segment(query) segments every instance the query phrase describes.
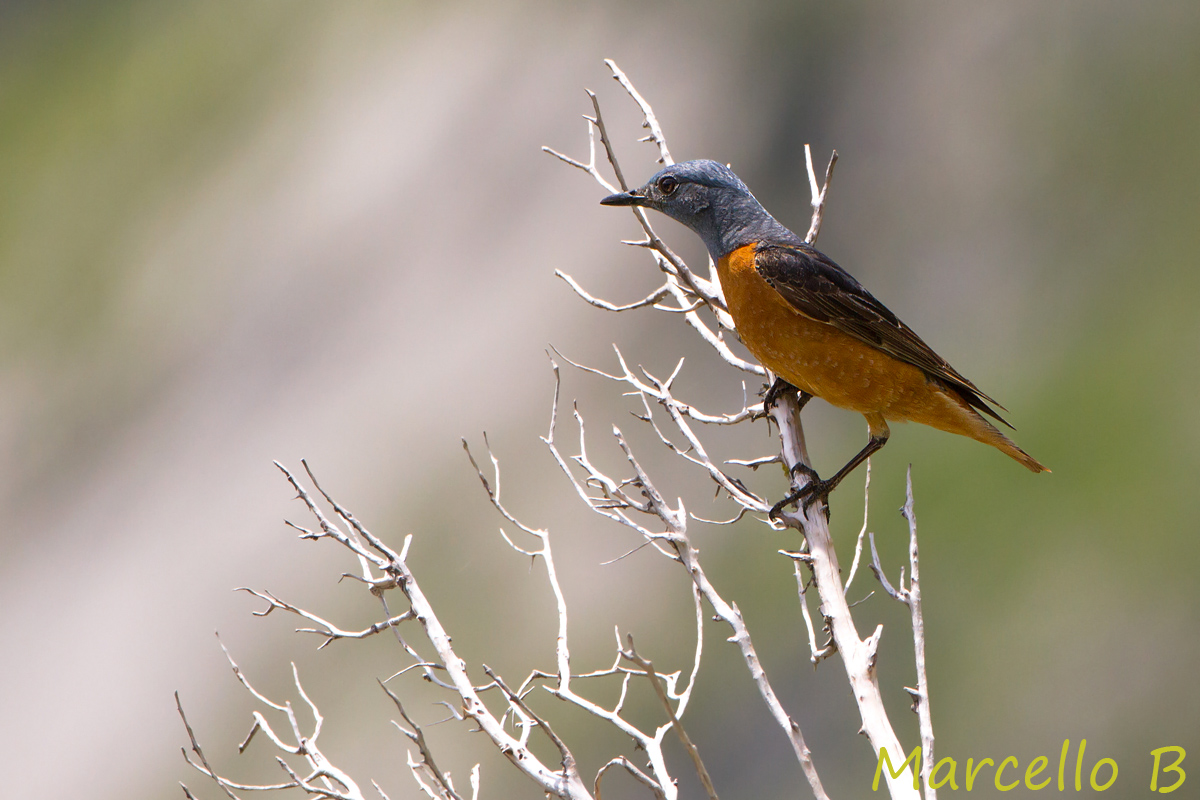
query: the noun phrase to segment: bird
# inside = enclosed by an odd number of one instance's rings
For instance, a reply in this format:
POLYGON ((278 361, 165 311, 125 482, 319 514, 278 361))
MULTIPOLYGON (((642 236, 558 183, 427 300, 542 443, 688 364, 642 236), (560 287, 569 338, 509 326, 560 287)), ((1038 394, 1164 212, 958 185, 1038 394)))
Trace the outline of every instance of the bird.
POLYGON ((867 421, 869 441, 846 465, 824 481, 810 466, 800 463, 791 468, 792 475, 806 474, 810 481, 772 507, 771 520, 791 503, 800 503, 805 513, 818 500, 826 502, 829 494, 850 473, 885 444, 890 436, 888 422, 913 421, 991 445, 1036 473, 1050 470, 1023 450, 988 420, 987 416, 1010 428, 995 408, 1005 409, 962 375, 844 269, 775 219, 728 166, 711 160, 693 160, 665 166, 640 188, 612 194, 599 201, 605 206, 635 206, 656 210, 687 226, 702 239, 713 261, 727 306, 743 345, 776 377, 763 399, 766 410, 785 392, 796 391, 801 408, 815 395, 835 406, 861 413, 867 421))

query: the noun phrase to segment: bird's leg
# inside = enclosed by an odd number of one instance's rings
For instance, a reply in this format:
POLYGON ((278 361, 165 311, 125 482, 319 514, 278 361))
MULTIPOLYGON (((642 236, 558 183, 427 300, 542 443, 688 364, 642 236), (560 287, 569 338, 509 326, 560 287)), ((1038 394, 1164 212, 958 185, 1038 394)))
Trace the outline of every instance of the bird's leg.
POLYGON ((800 489, 790 494, 773 506, 769 513, 769 518, 774 519, 786 506, 803 500, 803 509, 806 513, 811 506, 819 500, 827 501, 829 495, 845 477, 886 443, 887 437, 878 438, 872 437, 866 446, 832 477, 826 480, 821 480, 815 470, 804 464, 798 464, 792 469, 793 474, 802 473, 810 476, 810 481, 800 489))
POLYGON ((821 480, 815 470, 803 463, 799 463, 792 468, 793 475, 798 472, 809 476, 810 481, 800 489, 790 494, 773 506, 768 515, 769 519, 775 519, 783 508, 793 503, 802 502, 802 508, 805 513, 818 500, 825 500, 826 510, 828 516, 828 496, 838 484, 858 466, 881 448, 888 440, 890 432, 881 415, 869 415, 868 419, 870 438, 866 446, 833 476, 826 480, 821 480))

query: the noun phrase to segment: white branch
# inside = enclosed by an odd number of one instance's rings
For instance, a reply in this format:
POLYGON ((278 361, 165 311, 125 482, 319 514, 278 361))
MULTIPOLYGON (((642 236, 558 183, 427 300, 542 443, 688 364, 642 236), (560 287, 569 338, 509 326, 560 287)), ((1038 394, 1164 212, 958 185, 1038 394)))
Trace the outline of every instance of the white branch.
POLYGON ((659 674, 655 671, 651 662, 638 654, 634 646, 632 636, 627 637, 628 649, 621 651, 621 655, 641 668, 644 674, 650 681, 655 692, 668 715, 671 725, 692 762, 710 800, 718 800, 714 786, 696 747, 686 732, 667 694, 667 690, 659 674))
POLYGON ((819 234, 823 221, 826 196, 833 170, 838 158, 836 150, 832 153, 831 158, 827 167, 823 184, 818 185, 817 179, 814 168, 810 146, 806 143, 804 147, 805 151, 807 172, 809 178, 813 212, 810 227, 806 237, 806 243, 814 244, 819 234))
POLYGON ((590 798, 590 794, 580 778, 573 759, 566 759, 559 770, 549 768, 522 742, 510 735, 499 720, 483 703, 467 672, 465 661, 455 653, 449 637, 406 562, 396 561, 389 566, 389 571, 396 575, 398 585, 408 599, 429 640, 445 668, 451 683, 461 698, 463 713, 477 724, 511 763, 541 786, 544 791, 562 798, 590 798))
MULTIPOLYGON (((240 751, 245 750, 257 731, 262 730, 276 748, 286 754, 304 756, 311 773, 302 778, 284 759, 277 757, 277 762, 291 780, 281 784, 241 784, 219 776, 209 765, 187 720, 177 693, 177 707, 199 762, 193 762, 184 752, 185 760, 196 770, 214 780, 230 798, 237 798, 232 790, 249 791, 276 791, 297 787, 314 796, 334 800, 366 800, 353 779, 326 758, 317 745, 323 722, 319 709, 303 689, 296 667, 292 665, 293 679, 298 693, 308 706, 314 718, 312 732, 306 735, 302 729, 290 703, 280 704, 270 700, 255 689, 222 644, 223 649, 238 680, 254 698, 271 709, 283 713, 289 722, 295 744, 288 744, 276 733, 262 714, 257 711, 253 712, 254 725, 239 747, 240 751), (313 783, 319 779, 320 785, 313 783)), ((191 796, 185 785, 185 792, 191 796)))
POLYGON ((665 165, 670 165, 674 163, 667 147, 665 139, 656 117, 651 107, 633 85, 621 69, 616 64, 612 59, 605 59, 604 63, 609 67, 613 74, 614 79, 620 83, 639 106, 644 116, 643 127, 651 131, 650 135, 646 137, 641 141, 651 141, 659 148, 659 155, 658 162, 665 165))
POLYGON ((425 739, 423 730, 410 718, 398 697, 381 681, 380 686, 392 700, 408 728, 394 722, 399 731, 416 745, 422 757, 421 762, 415 762, 409 750, 407 762, 414 779, 428 796, 442 800, 463 800, 455 791, 449 776, 438 767, 432 752, 425 739))
POLYGON ((925 800, 936 800, 936 790, 928 781, 935 762, 933 729, 929 701, 928 683, 925 662, 925 640, 919 576, 919 556, 910 464, 906 476, 906 501, 902 510, 910 531, 909 555, 910 559, 910 578, 907 594, 913 629, 915 662, 918 681, 916 691, 909 689, 918 718, 922 741, 922 778, 925 788, 925 800))
POLYGON ((572 276, 560 270, 555 270, 555 274, 569 285, 580 297, 593 306, 606 310, 616 312, 621 312, 648 306, 654 306, 663 310, 680 310, 655 305, 670 293, 667 285, 661 286, 642 300, 623 305, 617 305, 595 297, 582 288, 572 276))
POLYGON ((571 678, 568 639, 568 614, 566 602, 556 571, 548 531, 544 529, 534 529, 520 522, 500 502, 500 473, 498 460, 492 452, 484 435, 492 465, 495 484, 494 491, 480 469, 464 439, 463 446, 494 507, 504 516, 530 535, 539 540, 540 548, 536 550, 526 550, 517 546, 505 535, 506 542, 517 551, 534 558, 542 557, 551 587, 555 598, 558 621, 556 644, 557 673, 560 687, 568 687, 571 678))
POLYGON ((315 623, 318 628, 297 628, 296 631, 302 633, 314 633, 327 637, 317 649, 323 649, 332 642, 338 639, 363 639, 395 627, 401 623, 414 618, 411 610, 377 623, 358 631, 347 631, 339 628, 321 617, 279 599, 269 592, 260 591, 245 587, 241 587, 235 591, 244 591, 269 602, 267 610, 252 612, 256 616, 265 617, 277 608, 298 615, 315 623))

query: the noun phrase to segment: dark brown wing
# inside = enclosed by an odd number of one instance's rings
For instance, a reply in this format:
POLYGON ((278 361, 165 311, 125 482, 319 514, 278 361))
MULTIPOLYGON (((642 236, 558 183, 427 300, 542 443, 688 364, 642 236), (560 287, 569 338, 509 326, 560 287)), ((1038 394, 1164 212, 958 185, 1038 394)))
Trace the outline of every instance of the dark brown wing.
POLYGON ((1004 408, 959 373, 850 275, 826 256, 808 245, 762 244, 756 250, 755 266, 758 272, 794 309, 811 318, 827 323, 894 358, 917 367, 960 395, 969 405, 1008 425, 988 403, 1004 408))

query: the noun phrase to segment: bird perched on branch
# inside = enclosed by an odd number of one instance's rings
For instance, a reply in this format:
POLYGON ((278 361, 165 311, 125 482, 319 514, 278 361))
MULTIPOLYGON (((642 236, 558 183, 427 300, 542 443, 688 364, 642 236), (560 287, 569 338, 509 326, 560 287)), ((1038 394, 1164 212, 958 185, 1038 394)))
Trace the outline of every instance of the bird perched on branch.
POLYGON ((763 404, 768 409, 782 392, 798 390, 801 407, 813 396, 864 415, 869 427, 869 443, 832 477, 823 481, 808 465, 796 464, 792 472, 808 474, 810 482, 772 508, 772 518, 789 503, 802 502, 805 509, 824 498, 856 467, 885 444, 889 435, 888 421, 913 421, 990 444, 1034 472, 1050 471, 989 423, 984 414, 1008 426, 992 406, 1002 407, 951 366, 846 271, 773 218, 729 168, 711 160, 695 160, 664 167, 641 188, 611 195, 600 201, 609 206, 638 206, 658 210, 695 231, 703 240, 716 265, 724 296, 742 342, 777 378, 763 404))

